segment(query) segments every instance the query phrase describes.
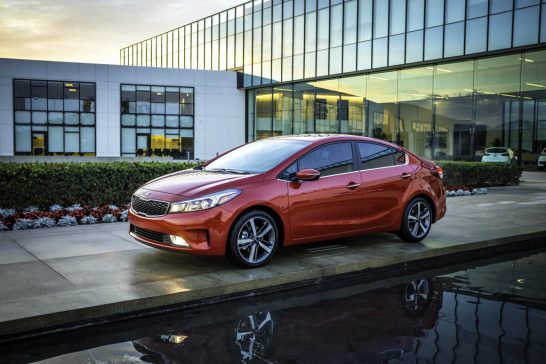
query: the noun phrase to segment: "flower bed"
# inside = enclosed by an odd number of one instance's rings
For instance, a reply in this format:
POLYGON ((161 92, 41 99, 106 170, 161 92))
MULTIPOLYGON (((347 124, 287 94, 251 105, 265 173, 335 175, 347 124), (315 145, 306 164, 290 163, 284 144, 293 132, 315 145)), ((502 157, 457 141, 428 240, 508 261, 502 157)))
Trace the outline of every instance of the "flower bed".
POLYGON ((99 223, 111 223, 127 221, 128 208, 127 204, 120 207, 113 205, 104 205, 100 207, 82 206, 75 204, 68 207, 63 207, 59 205, 51 205, 48 210, 44 211, 34 207, 29 207, 19 212, 14 209, 0 209, 0 230, 20 230, 68 226, 83 225, 99 223))

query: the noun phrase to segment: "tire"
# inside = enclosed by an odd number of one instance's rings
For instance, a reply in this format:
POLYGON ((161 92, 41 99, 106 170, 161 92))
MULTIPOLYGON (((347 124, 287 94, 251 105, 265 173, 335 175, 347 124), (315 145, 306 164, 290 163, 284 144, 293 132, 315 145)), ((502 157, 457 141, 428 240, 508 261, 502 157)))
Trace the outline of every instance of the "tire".
POLYGON ((234 225, 230 234, 229 245, 230 255, 236 264, 246 268, 256 268, 262 266, 270 260, 275 252, 279 244, 279 236, 277 224, 272 216, 264 211, 258 211, 257 210, 247 212, 238 218, 234 225))
POLYGON ((432 210, 430 204, 425 198, 417 197, 410 201, 405 210, 402 221, 401 228, 398 232, 398 236, 403 240, 407 242, 421 242, 428 234, 432 224, 432 210))

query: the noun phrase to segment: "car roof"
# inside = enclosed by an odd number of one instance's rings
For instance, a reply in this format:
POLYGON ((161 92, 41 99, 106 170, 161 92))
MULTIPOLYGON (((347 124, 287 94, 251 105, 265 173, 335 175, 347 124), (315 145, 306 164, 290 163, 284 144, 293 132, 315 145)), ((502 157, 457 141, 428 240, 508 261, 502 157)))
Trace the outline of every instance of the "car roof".
POLYGON ((319 141, 319 140, 334 141, 352 140, 363 141, 378 142, 398 147, 398 146, 387 141, 362 136, 341 134, 299 134, 295 135, 290 135, 276 136, 268 139, 283 139, 300 140, 312 142, 319 141))

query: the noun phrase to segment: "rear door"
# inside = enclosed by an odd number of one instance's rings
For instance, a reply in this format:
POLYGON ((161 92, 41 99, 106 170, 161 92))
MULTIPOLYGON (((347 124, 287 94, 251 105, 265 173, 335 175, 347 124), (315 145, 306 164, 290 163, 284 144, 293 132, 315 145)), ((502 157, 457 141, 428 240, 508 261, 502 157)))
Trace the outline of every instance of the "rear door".
POLYGON ((314 169, 321 172, 320 179, 313 181, 289 182, 289 195, 291 230, 294 240, 338 234, 361 229, 362 220, 362 192, 360 172, 355 169, 352 142, 337 142, 318 147, 298 160, 298 170, 307 169, 314 169))
POLYGON ((357 147, 359 155, 359 164, 363 190, 363 229, 371 229, 388 225, 398 218, 405 208, 402 203, 404 197, 410 188, 414 178, 414 167, 408 164, 408 155, 383 144, 370 142, 358 142, 357 147))

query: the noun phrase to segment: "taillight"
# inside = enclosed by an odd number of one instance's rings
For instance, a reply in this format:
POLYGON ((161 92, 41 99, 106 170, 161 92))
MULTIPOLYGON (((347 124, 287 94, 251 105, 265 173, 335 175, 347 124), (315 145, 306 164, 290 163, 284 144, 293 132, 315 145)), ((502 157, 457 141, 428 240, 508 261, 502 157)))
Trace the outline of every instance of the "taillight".
POLYGON ((443 171, 441 167, 437 165, 435 167, 435 171, 436 171, 440 179, 443 179, 443 171))

